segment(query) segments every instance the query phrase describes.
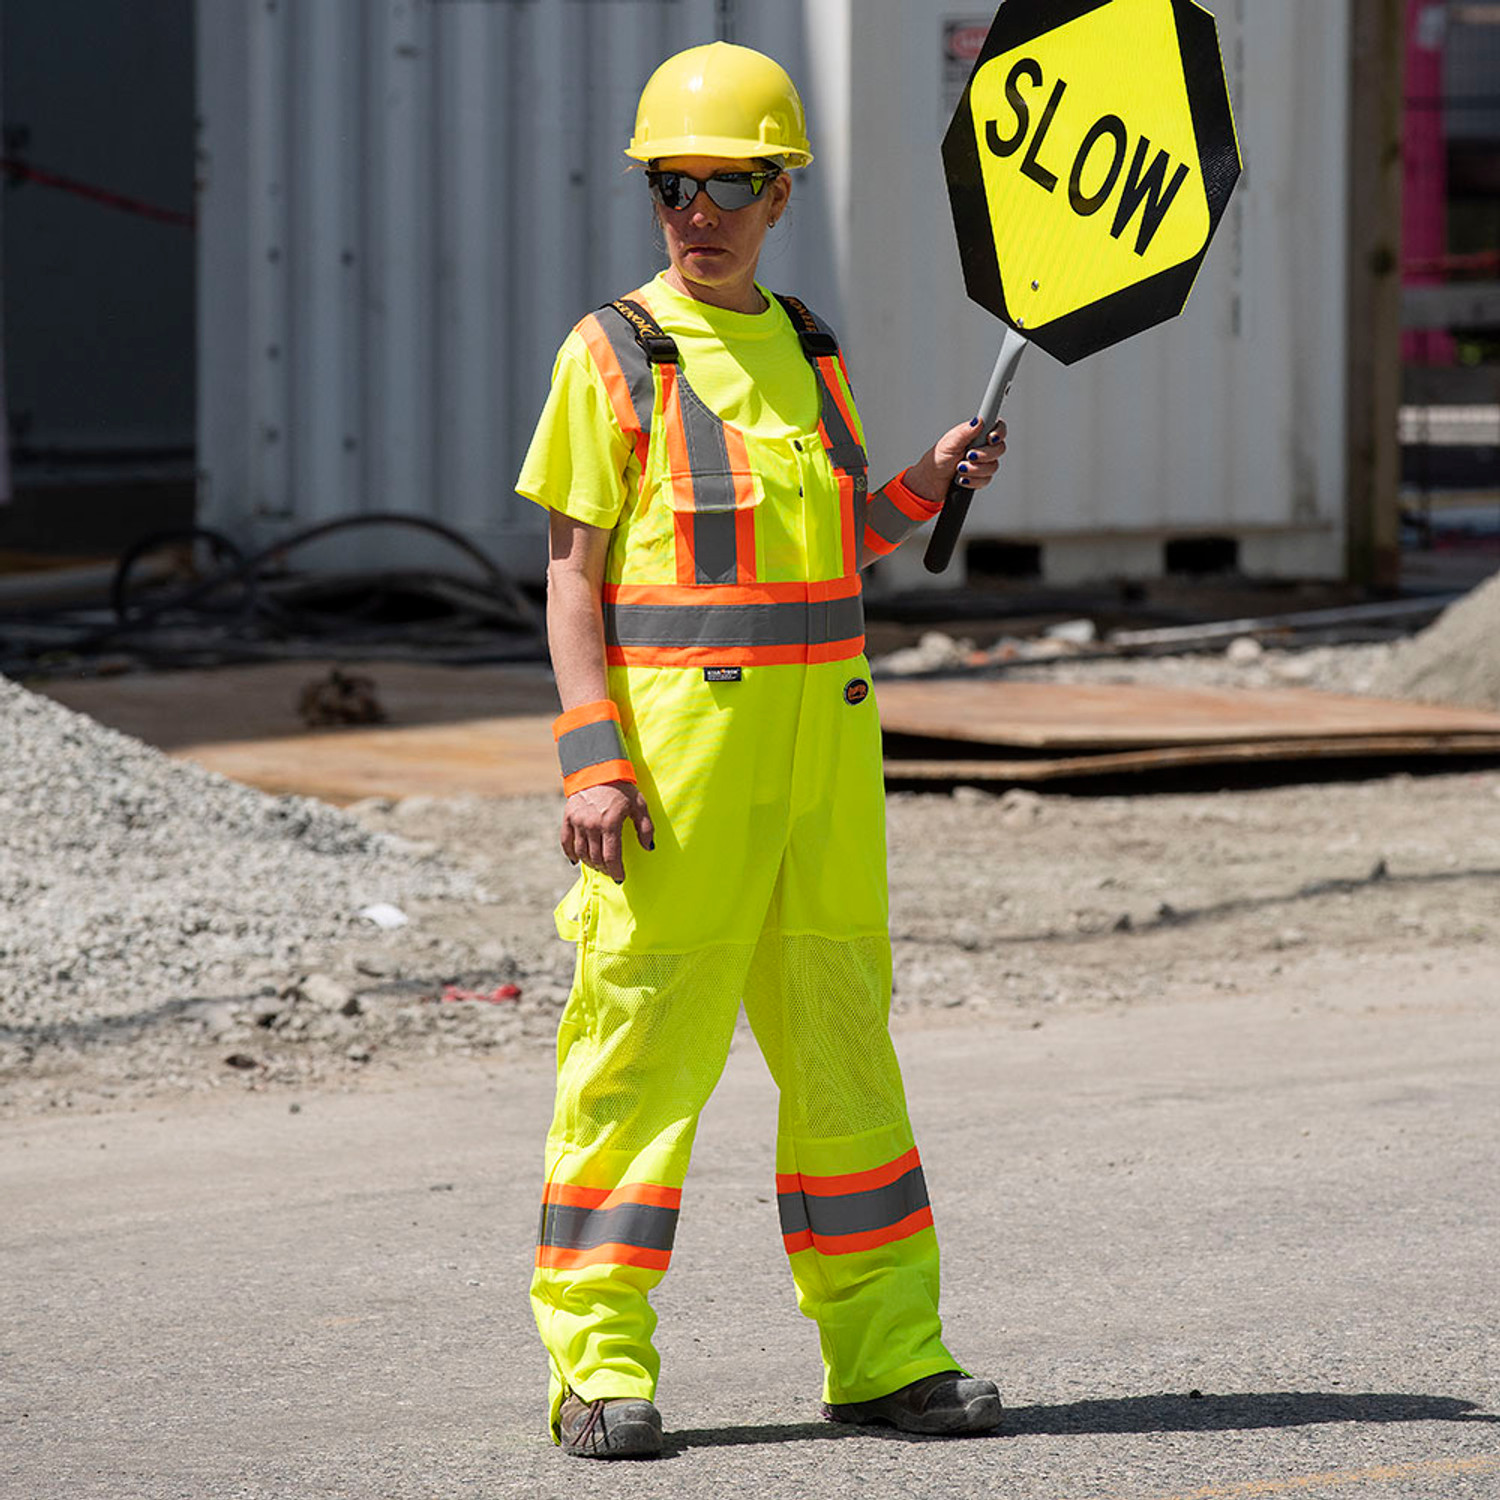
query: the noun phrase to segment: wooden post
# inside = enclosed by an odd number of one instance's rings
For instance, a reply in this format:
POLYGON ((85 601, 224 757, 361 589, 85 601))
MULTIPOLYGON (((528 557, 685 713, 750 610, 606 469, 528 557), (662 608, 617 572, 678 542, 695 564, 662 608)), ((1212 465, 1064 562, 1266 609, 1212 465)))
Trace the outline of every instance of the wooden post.
POLYGON ((1346 487, 1346 558, 1349 581, 1380 591, 1393 590, 1399 582, 1399 455, 1397 431, 1400 385, 1401 203, 1405 9, 1403 0, 1350 0, 1350 103, 1349 118, 1346 487))

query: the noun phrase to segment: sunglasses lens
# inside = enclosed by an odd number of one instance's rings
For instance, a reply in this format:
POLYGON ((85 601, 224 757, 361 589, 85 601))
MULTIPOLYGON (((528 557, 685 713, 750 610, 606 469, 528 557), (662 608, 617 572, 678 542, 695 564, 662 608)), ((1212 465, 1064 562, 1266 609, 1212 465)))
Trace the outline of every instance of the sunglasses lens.
POLYGON ((674 210, 686 207, 696 195, 699 185, 695 180, 678 173, 666 172, 648 173, 648 183, 653 194, 664 207, 674 210))
POLYGON ((719 174, 702 181, 680 172, 652 171, 647 174, 649 189, 658 202, 670 210, 681 210, 690 206, 700 190, 706 192, 712 202, 724 212, 735 212, 748 206, 759 198, 767 185, 779 173, 773 172, 719 174))
POLYGON ((759 194, 759 186, 763 186, 764 179, 753 179, 746 176, 727 177, 717 176, 710 179, 704 186, 713 202, 723 211, 732 212, 745 208, 755 201, 759 194))

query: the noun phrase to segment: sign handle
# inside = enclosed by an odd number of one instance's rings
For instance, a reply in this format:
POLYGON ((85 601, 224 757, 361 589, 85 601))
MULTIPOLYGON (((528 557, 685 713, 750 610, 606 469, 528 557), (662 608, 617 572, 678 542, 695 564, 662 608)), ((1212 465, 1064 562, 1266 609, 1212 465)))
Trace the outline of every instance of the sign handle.
MULTIPOLYGON (((924 556, 924 563, 928 571, 937 574, 946 570, 952 558, 974 495, 973 491, 959 484, 956 477, 949 489, 924 556)), ((993 370, 980 407, 980 430, 985 436, 997 419, 1029 340, 1007 324, 999 356, 993 370)))

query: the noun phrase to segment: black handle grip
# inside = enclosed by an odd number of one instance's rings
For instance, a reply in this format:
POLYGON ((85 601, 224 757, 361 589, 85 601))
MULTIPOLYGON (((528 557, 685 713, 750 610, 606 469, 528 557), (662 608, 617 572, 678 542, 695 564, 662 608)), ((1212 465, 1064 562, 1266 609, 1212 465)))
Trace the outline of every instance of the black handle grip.
POLYGON ((951 483, 924 555, 924 565, 930 573, 939 574, 946 570, 955 550, 975 493, 955 478, 951 483))

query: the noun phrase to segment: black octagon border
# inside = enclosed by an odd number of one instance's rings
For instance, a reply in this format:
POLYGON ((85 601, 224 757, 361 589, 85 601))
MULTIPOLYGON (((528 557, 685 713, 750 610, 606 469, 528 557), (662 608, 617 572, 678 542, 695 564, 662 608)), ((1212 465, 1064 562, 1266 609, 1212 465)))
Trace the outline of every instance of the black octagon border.
MULTIPOLYGON (((1209 229, 1202 251, 1189 260, 1034 330, 1017 330, 1062 362, 1069 365, 1181 313, 1242 169, 1215 18, 1193 0, 1171 0, 1209 214, 1209 229)), ((970 95, 973 77, 988 61, 1102 7, 1112 0, 1003 0, 943 140, 942 156, 968 297, 1015 327, 1005 302, 984 189, 978 143, 971 124, 970 95), (966 237, 961 225, 978 226, 979 235, 966 237)))

